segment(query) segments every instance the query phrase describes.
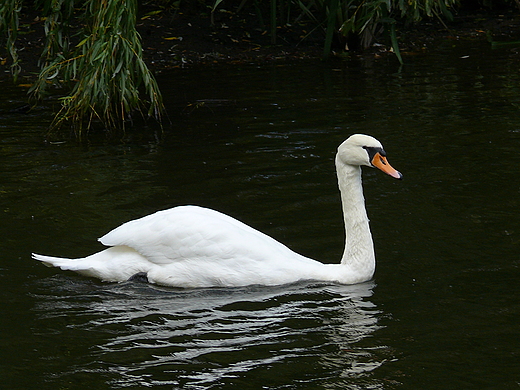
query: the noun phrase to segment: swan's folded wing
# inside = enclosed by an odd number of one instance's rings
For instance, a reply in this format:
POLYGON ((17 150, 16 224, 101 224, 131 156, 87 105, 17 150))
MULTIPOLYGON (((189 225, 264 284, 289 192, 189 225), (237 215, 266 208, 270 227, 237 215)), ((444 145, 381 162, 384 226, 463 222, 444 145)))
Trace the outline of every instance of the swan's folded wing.
POLYGON ((278 248, 283 251, 289 249, 266 235, 230 217, 215 211, 194 206, 182 206, 158 212, 124 224, 108 233, 98 240, 106 246, 119 246, 124 245, 132 248, 153 262, 159 264, 167 264, 175 261, 190 260, 222 260, 228 258, 247 258, 270 255, 266 248, 278 248))

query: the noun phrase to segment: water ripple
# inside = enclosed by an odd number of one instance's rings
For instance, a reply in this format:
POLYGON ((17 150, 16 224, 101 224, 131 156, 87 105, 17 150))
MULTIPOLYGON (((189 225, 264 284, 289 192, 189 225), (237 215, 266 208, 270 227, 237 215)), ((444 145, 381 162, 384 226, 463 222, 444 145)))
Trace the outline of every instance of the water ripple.
MULTIPOLYGON (((41 282, 40 291, 35 294, 37 303, 34 309, 41 327, 37 331, 47 340, 79 340, 80 346, 68 352, 69 371, 47 375, 47 382, 54 385, 87 375, 101 375, 105 384, 113 388, 154 387, 193 389, 247 388, 304 388, 315 382, 324 388, 336 388, 341 378, 365 377, 382 365, 389 353, 386 347, 374 344, 370 338, 380 328, 377 322, 382 313, 369 301, 374 285, 369 283, 353 286, 344 286, 303 283, 287 286, 181 290, 169 289, 137 284, 102 284, 58 275, 41 282)), ((379 388, 377 381, 371 378, 371 387, 379 388)), ((55 355, 50 360, 63 358, 55 355)))

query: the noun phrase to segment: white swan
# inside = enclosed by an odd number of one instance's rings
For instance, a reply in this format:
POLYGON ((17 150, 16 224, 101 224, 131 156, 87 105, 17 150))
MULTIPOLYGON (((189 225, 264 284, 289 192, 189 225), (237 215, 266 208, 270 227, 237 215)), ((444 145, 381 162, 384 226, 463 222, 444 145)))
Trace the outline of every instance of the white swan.
POLYGON ((255 284, 266 285, 278 285, 304 280, 312 280, 353 284, 371 279, 375 269, 375 259, 372 239, 362 193, 361 166, 376 167, 398 180, 403 176, 388 164, 382 144, 371 136, 357 134, 350 137, 339 146, 336 158, 336 166, 346 230, 345 248, 340 264, 324 264, 296 253, 281 243, 233 218, 213 210, 194 206, 181 206, 158 212, 123 224, 98 240, 110 248, 84 258, 76 259, 59 258, 33 254, 33 258, 48 265, 109 281, 126 281, 136 275, 151 283, 179 287, 242 286, 255 284))

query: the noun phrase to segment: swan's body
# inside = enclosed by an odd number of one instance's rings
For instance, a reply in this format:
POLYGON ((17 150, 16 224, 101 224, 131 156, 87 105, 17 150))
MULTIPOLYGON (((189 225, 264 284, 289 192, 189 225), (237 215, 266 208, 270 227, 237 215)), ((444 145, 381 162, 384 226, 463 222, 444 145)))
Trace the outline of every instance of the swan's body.
POLYGON ((182 206, 158 212, 124 224, 98 239, 110 248, 87 257, 78 259, 66 259, 32 254, 34 258, 48 265, 74 271, 106 281, 125 281, 137 274, 144 275, 149 282, 167 286, 184 287, 239 286, 256 284, 267 285, 278 285, 304 280, 314 280, 352 284, 372 279, 375 268, 374 250, 363 198, 360 165, 376 166, 397 179, 402 176, 387 163, 381 144, 373 138, 365 135, 353 135, 340 146, 336 158, 336 165, 345 221, 346 237, 345 250, 340 264, 324 264, 298 254, 279 242, 233 218, 213 210, 195 206, 182 206))

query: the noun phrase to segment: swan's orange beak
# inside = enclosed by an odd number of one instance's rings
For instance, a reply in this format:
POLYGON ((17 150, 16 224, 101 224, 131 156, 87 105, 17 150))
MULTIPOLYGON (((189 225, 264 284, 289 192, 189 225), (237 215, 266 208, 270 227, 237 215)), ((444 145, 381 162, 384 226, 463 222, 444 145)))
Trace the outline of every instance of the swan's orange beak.
POLYGON ((388 162, 385 156, 381 155, 378 151, 374 156, 371 162, 373 166, 379 169, 385 173, 397 179, 402 179, 402 174, 398 171, 393 168, 388 162))

